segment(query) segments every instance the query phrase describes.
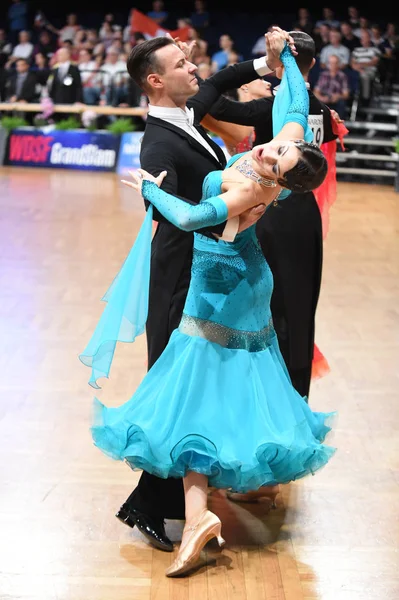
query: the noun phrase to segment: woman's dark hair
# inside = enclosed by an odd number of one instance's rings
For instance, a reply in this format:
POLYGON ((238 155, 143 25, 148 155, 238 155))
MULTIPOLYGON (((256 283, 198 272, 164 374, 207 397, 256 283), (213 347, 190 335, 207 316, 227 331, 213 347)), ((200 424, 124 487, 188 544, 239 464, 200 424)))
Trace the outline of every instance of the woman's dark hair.
POLYGON ((43 57, 44 61, 45 68, 46 66, 47 68, 49 61, 49 60, 46 54, 42 51, 37 51, 34 58, 36 59, 36 55, 37 56, 39 55, 43 57))
POLYGON ((315 144, 306 142, 302 140, 296 140, 295 145, 300 151, 300 156, 296 165, 291 169, 284 173, 284 177, 277 180, 281 186, 289 189, 294 192, 298 192, 302 193, 314 190, 322 184, 326 176, 328 168, 327 162, 321 149, 315 144))
POLYGON ((158 62, 156 55, 157 50, 175 42, 171 39, 166 37, 158 37, 144 42, 134 47, 131 51, 127 61, 127 70, 130 76, 133 80, 143 91, 147 92, 149 91, 147 81, 148 74, 156 72, 162 75, 163 71, 163 67, 158 62))

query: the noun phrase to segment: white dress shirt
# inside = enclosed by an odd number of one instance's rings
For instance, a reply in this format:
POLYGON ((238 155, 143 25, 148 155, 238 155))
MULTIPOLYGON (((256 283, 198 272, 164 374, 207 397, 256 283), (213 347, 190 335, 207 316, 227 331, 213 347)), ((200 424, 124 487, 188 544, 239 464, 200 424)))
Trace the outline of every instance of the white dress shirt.
MULTIPOLYGON (((211 146, 198 131, 194 126, 194 110, 186 107, 184 109, 177 107, 168 107, 154 106, 149 103, 149 110, 148 114, 152 116, 166 121, 180 128, 187 133, 205 148, 217 160, 219 160, 215 152, 211 146)), ((232 242, 237 234, 239 225, 239 217, 237 216, 228 220, 221 237, 225 241, 232 242)))
MULTIPOLYGON (((148 114, 152 116, 166 121, 182 129, 192 137, 205 148, 218 160, 217 155, 209 144, 194 126, 194 113, 193 109, 174 107, 170 107, 154 106, 150 104, 148 106, 149 110, 148 114)), ((225 241, 233 241, 238 232, 239 224, 239 217, 237 216, 228 220, 221 238, 225 241)), ((266 57, 262 57, 253 60, 253 67, 261 78, 271 72, 272 72, 266 63, 266 57)))
POLYGON ((16 45, 13 50, 12 55, 14 57, 18 59, 20 58, 25 59, 29 59, 32 54, 34 47, 30 42, 24 42, 26 43, 21 43, 16 45))
POLYGON ((66 76, 69 70, 70 64, 71 64, 70 61, 65 61, 67 62, 60 63, 59 62, 57 75, 59 80, 63 81, 63 80, 66 76))
POLYGON ((186 107, 184 109, 177 107, 168 107, 154 106, 149 103, 149 110, 148 114, 155 117, 166 121, 180 128, 186 132, 211 153, 216 160, 219 160, 215 152, 211 146, 198 131, 194 126, 194 110, 186 107))

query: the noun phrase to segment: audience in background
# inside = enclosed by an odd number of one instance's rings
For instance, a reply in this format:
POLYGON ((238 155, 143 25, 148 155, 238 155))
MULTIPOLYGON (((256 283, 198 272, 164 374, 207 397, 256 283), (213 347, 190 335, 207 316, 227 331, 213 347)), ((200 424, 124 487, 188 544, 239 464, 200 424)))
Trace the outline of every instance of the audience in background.
POLYGON ((53 56, 57 49, 57 43, 47 30, 42 30, 39 35, 38 41, 34 47, 33 54, 41 53, 45 55, 49 60, 53 56))
POLYGON ((36 77, 34 73, 29 70, 29 61, 23 58, 18 58, 15 64, 16 67, 15 71, 9 79, 7 83, 7 100, 11 102, 19 102, 21 101, 30 102, 34 101, 36 93, 36 77))
POLYGON ((12 52, 13 47, 11 43, 7 38, 6 32, 4 29, 0 29, 0 68, 4 66, 7 62, 12 52))
POLYGON ((306 8, 298 8, 298 19, 293 25, 293 30, 297 30, 305 32, 309 35, 313 35, 314 29, 314 25, 308 9, 306 8))
POLYGON ((54 103, 65 104, 71 104, 83 101, 82 85, 79 68, 74 64, 72 64, 70 50, 65 47, 60 47, 57 52, 57 66, 52 70, 50 75, 49 94, 54 103))
POLYGON ((315 30, 317 31, 322 25, 326 25, 332 29, 338 29, 340 24, 340 23, 335 17, 334 11, 330 8, 327 8, 327 7, 322 9, 323 18, 317 21, 315 25, 315 30))
POLYGON ((339 58, 339 68, 344 69, 349 65, 350 59, 350 52, 348 48, 341 43, 341 33, 337 30, 330 30, 329 39, 330 43, 322 48, 320 55, 320 64, 321 68, 325 69, 327 67, 330 57, 334 55, 339 58))
POLYGON ((28 3, 24 0, 12 0, 12 3, 7 12, 9 37, 12 44, 16 44, 18 39, 19 34, 21 31, 25 31, 29 29, 28 12, 28 3))
POLYGON ((322 71, 314 88, 314 93, 317 98, 334 110, 344 119, 346 116, 346 107, 350 92, 348 79, 341 67, 341 62, 338 56, 331 54, 328 58, 328 69, 322 71))
POLYGON ((206 8, 206 3, 202 0, 195 0, 194 5, 195 11, 190 15, 190 20, 193 27, 199 30, 202 30, 210 25, 210 17, 209 13, 206 8))
POLYGON ((360 40, 361 35, 364 30, 369 31, 369 21, 367 17, 361 16, 359 18, 359 25, 356 29, 355 27, 353 32, 360 40))
POLYGON ((329 25, 323 22, 317 30, 315 29, 312 37, 314 38, 316 47, 316 52, 318 56, 322 49, 326 46, 330 44, 330 35, 331 29, 329 25))
POLYGON ((348 6, 347 16, 347 20, 350 25, 351 25, 352 29, 354 29, 358 28, 360 23, 359 16, 359 11, 357 7, 351 6, 349 8, 348 6))
POLYGON ((380 63, 381 52, 377 47, 372 44, 370 32, 367 30, 363 30, 361 34, 360 45, 353 50, 352 57, 351 67, 360 74, 360 97, 364 105, 365 104, 369 104, 377 72, 379 61, 380 63))
POLYGON ((30 33, 24 30, 19 32, 18 36, 19 44, 15 45, 7 63, 7 67, 11 67, 13 63, 17 61, 18 58, 23 58, 29 61, 33 53, 34 47, 30 40, 30 33))
MULTIPOLYGON (((87 105, 138 106, 146 105, 146 96, 132 87, 126 69, 126 59, 133 47, 151 36, 146 32, 133 32, 130 25, 131 11, 124 26, 115 22, 115 15, 107 13, 97 29, 80 24, 79 16, 74 13, 67 15, 64 26, 58 28, 51 24, 42 11, 38 11, 30 24, 26 1, 13 0, 7 14, 7 29, 0 29, 0 93, 3 100, 16 97, 29 101, 37 101, 50 95, 56 103, 82 101, 87 105), (68 77, 61 79, 58 73, 66 68, 64 63, 68 63, 68 77)), ((315 38, 317 56, 310 83, 316 94, 344 118, 349 101, 360 91, 360 101, 368 103, 377 82, 387 94, 398 77, 399 38, 395 23, 371 21, 353 5, 339 15, 330 7, 323 7, 321 16, 301 7, 290 25, 282 24, 285 29, 303 30, 315 38)), ((192 0, 185 15, 172 15, 162 0, 154 0, 147 15, 156 21, 160 27, 176 28, 189 26, 189 42, 196 40, 192 61, 198 66, 198 75, 204 79, 217 71, 246 58, 253 58, 265 55, 265 40, 260 23, 256 21, 257 31, 251 44, 246 30, 247 47, 241 47, 244 37, 236 35, 239 28, 221 30, 214 26, 212 14, 204 0, 192 0)), ((264 23, 264 31, 270 30, 274 23, 264 23)), ((237 90, 230 90, 229 95, 238 99, 237 90)))
POLYGON ((168 17, 168 12, 164 8, 164 4, 163 0, 154 0, 152 3, 152 11, 147 12, 147 16, 154 20, 160 26, 165 26, 165 23, 168 17))
POLYGON ((234 48, 234 42, 232 38, 229 34, 224 33, 220 36, 219 41, 219 46, 220 50, 212 54, 211 59, 212 69, 213 73, 214 73, 227 66, 229 54, 234 48))
POLYGON ((34 57, 34 63, 29 69, 35 74, 36 78, 36 99, 38 102, 41 98, 45 90, 47 90, 47 83, 51 70, 49 66, 49 62, 47 56, 41 52, 37 52, 34 57))
POLYGON ((353 30, 352 24, 346 21, 341 23, 340 29, 341 33, 341 41, 342 45, 346 46, 351 53, 359 44, 359 38, 354 35, 353 30))

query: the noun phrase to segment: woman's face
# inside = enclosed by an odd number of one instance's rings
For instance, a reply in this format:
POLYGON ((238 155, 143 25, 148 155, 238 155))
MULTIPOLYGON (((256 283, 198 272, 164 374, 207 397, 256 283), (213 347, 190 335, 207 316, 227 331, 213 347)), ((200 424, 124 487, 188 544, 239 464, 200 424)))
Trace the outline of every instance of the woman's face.
POLYGON ((271 83, 262 79, 256 79, 246 85, 253 99, 258 99, 264 97, 271 97, 272 95, 271 83))
POLYGON ((45 58, 43 54, 39 52, 35 55, 35 61, 36 65, 40 67, 44 65, 45 63, 45 58))
POLYGON ((300 151, 293 141, 276 141, 271 142, 254 147, 252 151, 252 158, 255 163, 256 171, 264 178, 275 180, 282 178, 283 180, 286 172, 292 169, 297 163, 300 156, 300 151))

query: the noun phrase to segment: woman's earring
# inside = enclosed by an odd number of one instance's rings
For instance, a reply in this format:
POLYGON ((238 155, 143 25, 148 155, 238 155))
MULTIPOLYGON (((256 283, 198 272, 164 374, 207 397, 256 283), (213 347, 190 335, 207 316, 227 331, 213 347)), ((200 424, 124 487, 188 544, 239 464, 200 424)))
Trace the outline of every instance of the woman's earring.
POLYGON ((280 191, 273 201, 273 206, 276 207, 279 205, 278 200, 281 193, 281 191, 280 191))

